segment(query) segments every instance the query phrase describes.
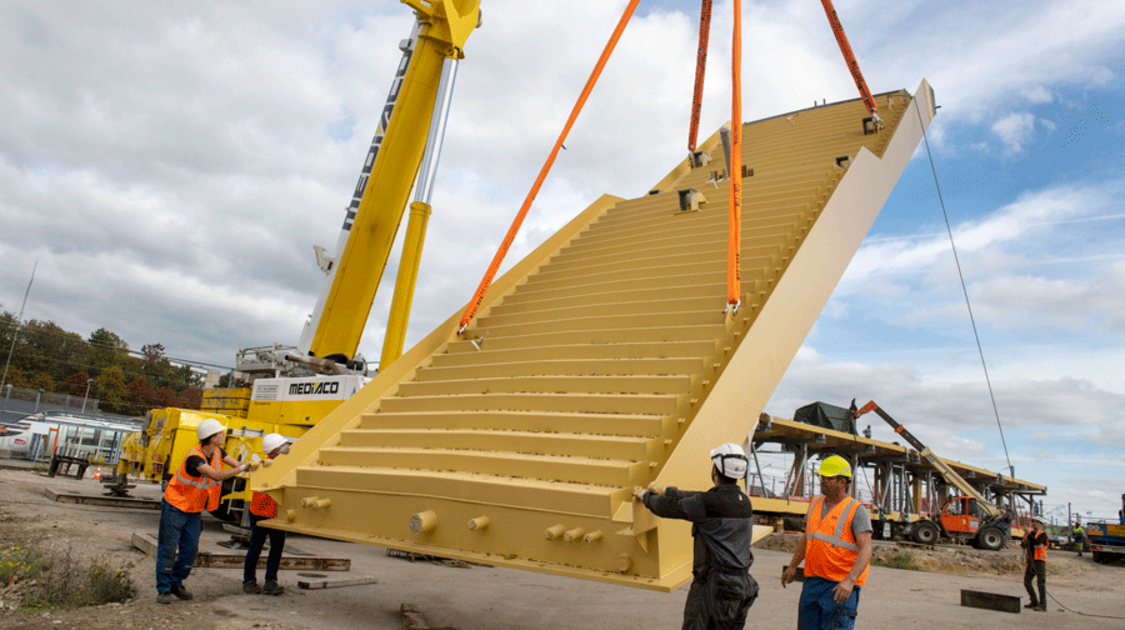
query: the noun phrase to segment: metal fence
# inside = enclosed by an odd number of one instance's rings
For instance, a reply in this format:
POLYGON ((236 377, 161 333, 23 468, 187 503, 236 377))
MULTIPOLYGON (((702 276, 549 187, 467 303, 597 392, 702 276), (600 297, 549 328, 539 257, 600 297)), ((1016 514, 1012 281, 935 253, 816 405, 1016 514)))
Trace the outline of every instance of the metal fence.
POLYGON ((49 407, 53 408, 62 407, 70 408, 91 413, 97 413, 99 400, 92 397, 61 394, 39 390, 14 387, 9 384, 4 386, 2 393, 4 401, 19 401, 35 403, 35 407, 31 414, 41 411, 40 407, 49 407))

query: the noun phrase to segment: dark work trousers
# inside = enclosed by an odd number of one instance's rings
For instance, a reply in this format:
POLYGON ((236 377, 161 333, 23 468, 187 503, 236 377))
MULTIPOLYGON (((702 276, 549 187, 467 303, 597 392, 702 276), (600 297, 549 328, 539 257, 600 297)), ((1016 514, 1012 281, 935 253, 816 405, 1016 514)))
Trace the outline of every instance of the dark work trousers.
POLYGON ((286 532, 282 530, 270 529, 261 526, 257 523, 267 518, 251 514, 251 542, 245 558, 243 582, 256 582, 256 569, 267 535, 270 540, 270 548, 267 560, 265 574, 265 581, 277 581, 282 556, 286 538, 286 532))
POLYGON ((1028 562, 1025 569, 1024 584, 1032 603, 1035 603, 1042 606, 1046 606, 1046 594, 1045 590, 1046 578, 1046 564, 1044 560, 1033 561, 1028 562), (1037 578, 1038 593, 1038 597, 1032 587, 1033 578, 1037 578))
POLYGON ((757 597, 759 588, 755 580, 747 572, 733 573, 725 573, 715 570, 710 570, 704 579, 695 579, 691 584, 685 605, 682 630, 740 630, 744 628, 748 612, 757 597))

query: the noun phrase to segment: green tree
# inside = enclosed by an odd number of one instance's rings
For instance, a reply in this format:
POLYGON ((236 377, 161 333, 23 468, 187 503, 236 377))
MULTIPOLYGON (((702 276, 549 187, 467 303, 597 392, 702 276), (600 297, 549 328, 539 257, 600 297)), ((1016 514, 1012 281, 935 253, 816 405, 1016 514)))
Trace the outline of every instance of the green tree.
POLYGON ((70 374, 83 367, 88 359, 88 346, 79 335, 65 330, 52 321, 31 320, 26 322, 21 332, 17 352, 20 356, 20 366, 30 375, 45 374, 55 383, 63 383, 70 374))
MULTIPOLYGON (((120 337, 104 328, 100 328, 91 334, 88 340, 90 348, 90 371, 96 380, 100 378, 103 371, 115 366, 120 368, 120 376, 124 380, 124 366, 128 345, 120 337)), ((124 387, 124 381, 120 384, 124 387)))
POLYGON ((55 382, 47 372, 35 372, 30 379, 30 388, 54 393, 56 389, 55 382))
POLYGON ((101 402, 99 407, 104 411, 112 413, 129 414, 134 412, 129 400, 129 393, 121 365, 111 365, 103 370, 95 379, 94 387, 101 402))

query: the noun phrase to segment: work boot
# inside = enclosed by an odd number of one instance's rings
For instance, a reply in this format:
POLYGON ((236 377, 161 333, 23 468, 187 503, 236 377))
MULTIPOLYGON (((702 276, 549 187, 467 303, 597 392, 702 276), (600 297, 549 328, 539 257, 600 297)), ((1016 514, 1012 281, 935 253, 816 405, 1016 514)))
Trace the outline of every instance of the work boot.
POLYGON ((262 591, 261 587, 257 584, 256 580, 251 580, 243 583, 243 589, 244 593, 251 594, 258 594, 262 591))
POLYGON ((1037 606, 1033 609, 1036 611, 1042 612, 1046 612, 1047 608, 1045 603, 1042 603, 1037 606))
POLYGON ((159 593, 155 601, 160 604, 171 604, 173 601, 173 597, 171 593, 159 593))
POLYGON ((271 580, 265 582, 261 590, 263 594, 276 596, 280 595, 284 592, 284 588, 279 585, 276 581, 271 580))
POLYGON ((1034 609, 1038 607, 1038 602, 1034 601, 1036 600, 1032 600, 1023 607, 1029 609, 1034 609))
POLYGON ((181 600, 193 600, 193 594, 181 584, 172 585, 171 594, 181 600))

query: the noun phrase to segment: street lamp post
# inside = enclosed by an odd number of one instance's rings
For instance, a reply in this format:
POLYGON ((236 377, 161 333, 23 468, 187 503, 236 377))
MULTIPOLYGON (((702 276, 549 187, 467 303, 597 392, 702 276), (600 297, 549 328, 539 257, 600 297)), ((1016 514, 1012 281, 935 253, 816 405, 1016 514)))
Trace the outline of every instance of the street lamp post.
POLYGON ((90 387, 94 379, 88 377, 87 381, 87 385, 84 397, 82 409, 82 413, 85 413, 86 406, 90 387))

